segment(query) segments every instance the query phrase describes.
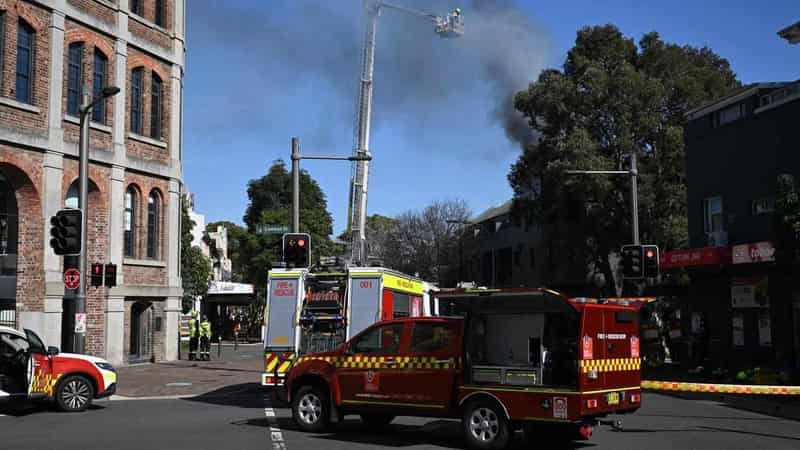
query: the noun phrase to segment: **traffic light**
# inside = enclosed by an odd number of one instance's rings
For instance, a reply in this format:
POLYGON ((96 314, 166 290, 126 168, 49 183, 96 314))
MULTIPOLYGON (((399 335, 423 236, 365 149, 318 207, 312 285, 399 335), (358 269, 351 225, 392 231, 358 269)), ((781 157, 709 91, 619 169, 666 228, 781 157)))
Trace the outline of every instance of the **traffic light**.
POLYGON ((310 264, 310 251, 311 243, 309 234, 305 233, 296 233, 292 234, 283 234, 283 260, 289 267, 300 268, 308 268, 310 264))
POLYGON ((643 276, 647 278, 656 278, 659 274, 659 250, 657 245, 643 245, 643 252, 644 259, 643 264, 643 276))
POLYGON ((51 217, 50 221, 52 226, 50 244, 56 255, 76 255, 81 253, 81 232, 82 220, 81 211, 77 209, 65 209, 57 212, 56 216, 51 217))
POLYGON ((626 245, 621 248, 622 260, 622 271, 624 279, 638 279, 643 278, 643 245, 633 244, 631 245, 626 245))
POLYGON ((110 288, 116 286, 117 272, 117 265, 109 263, 105 265, 105 283, 106 287, 110 288))
POLYGON ((103 264, 97 263, 93 263, 91 269, 91 287, 101 287, 103 284, 103 264))

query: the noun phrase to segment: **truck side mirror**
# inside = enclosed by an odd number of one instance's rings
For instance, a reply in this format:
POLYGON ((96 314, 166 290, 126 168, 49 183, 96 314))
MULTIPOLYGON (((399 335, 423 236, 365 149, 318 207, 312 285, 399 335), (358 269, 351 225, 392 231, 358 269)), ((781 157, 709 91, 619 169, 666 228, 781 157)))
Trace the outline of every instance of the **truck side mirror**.
POLYGON ((55 356, 59 354, 60 353, 60 349, 57 347, 53 346, 49 346, 47 349, 47 352, 48 356, 55 356))

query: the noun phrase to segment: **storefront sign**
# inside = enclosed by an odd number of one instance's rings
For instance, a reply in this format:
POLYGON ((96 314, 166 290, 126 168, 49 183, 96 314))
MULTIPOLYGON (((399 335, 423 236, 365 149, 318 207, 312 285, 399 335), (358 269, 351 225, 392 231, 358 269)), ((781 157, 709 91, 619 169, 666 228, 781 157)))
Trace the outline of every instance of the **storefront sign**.
POLYGON ((739 279, 734 279, 731 288, 731 306, 734 308, 760 308, 769 307, 769 301, 767 285, 767 277, 760 279, 747 278, 739 279))
POLYGON ((732 247, 732 260, 733 264, 757 263, 774 261, 775 248, 770 241, 737 245, 732 247))
POLYGON ((660 262, 661 269, 667 269, 691 266, 714 265, 720 265, 730 263, 730 250, 726 247, 704 247, 706 248, 685 249, 666 252, 661 255, 660 262))

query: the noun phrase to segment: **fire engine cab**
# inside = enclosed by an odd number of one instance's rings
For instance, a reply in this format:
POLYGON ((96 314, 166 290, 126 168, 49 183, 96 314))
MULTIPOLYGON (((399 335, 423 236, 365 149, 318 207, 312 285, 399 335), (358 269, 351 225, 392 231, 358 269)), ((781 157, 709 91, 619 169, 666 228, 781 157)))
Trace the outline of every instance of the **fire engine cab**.
POLYGON ((504 448, 514 430, 522 427, 529 436, 558 434, 568 438, 588 439, 599 419, 607 415, 635 412, 641 403, 638 315, 639 305, 604 299, 570 298, 548 289, 478 289, 437 293, 439 316, 395 319, 376 323, 333 351, 299 357, 289 372, 284 389, 297 425, 304 430, 318 433, 347 414, 359 414, 368 426, 383 426, 399 415, 461 418, 465 441, 473 448, 504 448))
POLYGON ((108 361, 89 355, 62 353, 55 347, 45 347, 42 341, 36 333, 27 329, 22 332, 12 328, 0 326, 0 403, 15 400, 45 400, 54 401, 61 411, 74 412, 85 411, 91 404, 93 399, 106 397, 114 394, 117 386, 117 372, 108 361))

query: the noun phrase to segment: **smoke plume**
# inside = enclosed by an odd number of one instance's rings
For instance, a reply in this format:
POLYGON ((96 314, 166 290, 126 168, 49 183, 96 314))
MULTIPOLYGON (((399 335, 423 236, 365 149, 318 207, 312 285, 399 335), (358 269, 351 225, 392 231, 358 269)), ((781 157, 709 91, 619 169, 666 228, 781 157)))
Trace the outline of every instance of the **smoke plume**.
MULTIPOLYGON (((424 127, 434 117, 446 117, 455 124, 466 115, 486 115, 490 126, 502 126, 510 142, 522 144, 530 142, 533 136, 526 122, 513 107, 513 95, 537 77, 544 64, 549 42, 547 34, 510 0, 389 0, 396 4, 443 16, 458 6, 463 10, 466 32, 458 39, 441 39, 434 34, 432 22, 390 9, 383 10, 378 22, 373 111, 374 128, 378 128, 388 120, 417 121, 415 125, 424 127), (482 103, 493 102, 494 108, 488 111, 476 111, 465 105, 475 105, 475 96, 486 96, 482 103)), ((314 89, 318 104, 308 106, 309 114, 321 121, 318 139, 327 140, 331 134, 323 130, 335 120, 338 127, 352 127, 359 70, 364 18, 362 0, 260 0, 240 3, 226 2, 223 8, 218 2, 191 0, 189 9, 188 61, 191 65, 191 50, 200 46, 218 49, 222 65, 244 61, 251 70, 238 74, 230 93, 224 89, 207 96, 228 96, 231 110, 220 120, 258 125, 269 119, 255 112, 271 101, 269 91, 236 95, 233 91, 242 83, 265 87, 284 86, 290 92, 314 89), (325 81, 310 84, 312 79, 325 81)))

